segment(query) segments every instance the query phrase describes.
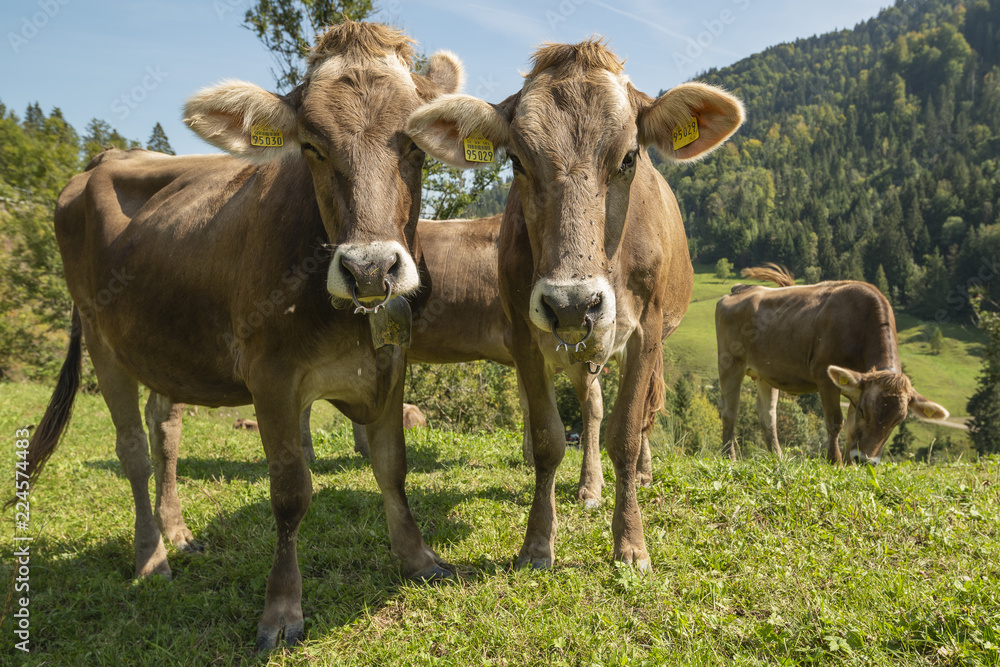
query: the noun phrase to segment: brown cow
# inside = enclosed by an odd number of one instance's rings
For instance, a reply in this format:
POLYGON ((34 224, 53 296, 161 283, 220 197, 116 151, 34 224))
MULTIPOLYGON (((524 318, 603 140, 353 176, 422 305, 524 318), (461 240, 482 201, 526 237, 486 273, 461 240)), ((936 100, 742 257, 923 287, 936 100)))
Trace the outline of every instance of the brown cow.
MULTIPOLYGON (((510 366, 514 363, 510 349, 511 327, 500 302, 497 269, 498 249, 501 215, 486 218, 439 221, 424 220, 418 221, 418 234, 429 277, 430 293, 414 313, 412 341, 407 356, 408 363, 456 363, 484 359, 510 366)), ((601 467, 599 434, 603 413, 603 402, 598 376, 588 372, 586 366, 576 364, 565 369, 581 404, 583 420, 582 444, 584 455, 578 487, 578 498, 588 509, 600 505, 603 476, 601 467)), ((648 484, 651 480, 648 439, 644 439, 640 468, 640 482, 648 484)), ((528 463, 533 463, 530 430, 526 419, 522 451, 528 463)), ((367 456, 367 447, 363 430, 355 427, 355 449, 367 456)))
POLYGON ((55 224, 69 289, 76 305, 70 347, 53 399, 28 449, 33 479, 55 447, 68 418, 80 371, 80 337, 84 337, 117 431, 117 452, 136 501, 135 575, 171 574, 160 531, 182 548, 194 543, 177 507, 157 504, 155 516, 148 498, 149 450, 138 406, 138 382, 153 390, 146 406, 157 486, 173 484, 183 402, 213 406, 254 404, 267 459, 277 542, 257 635, 258 648, 273 647, 282 633, 289 644, 302 638, 301 584, 296 547, 298 526, 311 501, 311 480, 300 442, 300 415, 313 400, 328 399, 352 419, 367 425, 374 473, 384 498, 392 550, 408 575, 420 578, 453 577, 423 540, 403 494, 406 470, 402 421, 404 350, 410 310, 401 297, 418 289, 419 244, 415 238, 424 154, 402 130, 408 115, 422 103, 459 88, 462 67, 450 53, 435 54, 423 75, 412 73, 412 39, 386 26, 347 22, 322 34, 310 55, 304 83, 283 97, 247 83, 231 81, 199 92, 187 102, 185 122, 207 141, 235 155, 169 157, 143 151, 107 151, 67 184, 58 201, 55 224))
POLYGON ((512 350, 519 381, 527 397, 536 472, 535 494, 517 566, 548 567, 553 562, 556 525, 554 486, 556 468, 565 454, 564 430, 555 403, 553 376, 556 368, 579 364, 596 373, 613 357, 620 359, 621 375, 619 394, 606 430, 607 450, 617 475, 613 526, 615 558, 643 569, 650 568, 636 496, 635 478, 642 434, 663 402, 661 341, 679 322, 688 307, 694 276, 679 210, 670 188, 651 162, 644 148, 655 145, 671 160, 694 160, 721 144, 743 121, 741 102, 720 90, 703 84, 683 84, 655 100, 635 89, 624 74, 621 61, 597 40, 573 45, 549 45, 537 51, 521 91, 496 106, 468 96, 445 96, 417 111, 408 122, 408 132, 430 155, 456 166, 476 166, 466 161, 463 140, 477 132, 510 155, 515 174, 501 228, 499 267, 501 300, 512 321, 512 350))
POLYGON ((921 419, 947 419, 945 408, 918 395, 901 369, 893 310, 883 294, 871 284, 854 281, 830 281, 795 287, 793 278, 781 267, 771 266, 743 270, 744 277, 774 281, 779 288, 737 285, 719 301, 715 310, 724 451, 734 458, 738 457, 734 435, 743 377, 749 375, 758 384, 757 412, 772 452, 781 456, 776 427, 776 406, 779 390, 794 394, 820 392, 828 437, 828 458, 831 463, 843 462, 838 440, 844 421, 840 403, 842 394, 850 403, 847 420, 847 445, 851 461, 878 464, 882 447, 895 426, 904 419, 911 407, 921 419))

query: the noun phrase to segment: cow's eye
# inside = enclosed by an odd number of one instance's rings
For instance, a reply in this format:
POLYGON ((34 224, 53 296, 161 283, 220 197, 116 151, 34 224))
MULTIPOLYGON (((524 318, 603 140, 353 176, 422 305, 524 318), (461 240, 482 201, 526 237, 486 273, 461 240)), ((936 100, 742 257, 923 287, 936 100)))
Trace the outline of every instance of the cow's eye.
POLYGON ((315 146, 309 143, 302 143, 301 148, 303 152, 310 152, 314 154, 318 159, 322 161, 326 159, 315 146))
POLYGON ((524 169, 522 164, 519 158, 513 153, 509 153, 511 164, 513 171, 524 174, 524 169))
POLYGON ((623 159, 619 168, 619 173, 624 173, 635 167, 637 156, 637 151, 633 150, 628 152, 623 159))

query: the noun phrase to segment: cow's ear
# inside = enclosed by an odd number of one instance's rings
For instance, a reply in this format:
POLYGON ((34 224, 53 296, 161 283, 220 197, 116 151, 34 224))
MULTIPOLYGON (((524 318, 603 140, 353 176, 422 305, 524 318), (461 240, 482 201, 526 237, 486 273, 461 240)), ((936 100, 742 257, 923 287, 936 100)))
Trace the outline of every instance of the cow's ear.
POLYGON ((464 68, 458 56, 448 50, 441 50, 432 55, 428 60, 424 69, 420 74, 436 85, 440 94, 453 94, 462 89, 465 79, 464 68))
POLYGON ((677 86, 654 100, 638 91, 632 98, 639 100, 637 119, 639 141, 643 145, 655 145, 668 160, 683 162, 700 159, 710 153, 732 135, 744 121, 745 113, 743 105, 740 100, 719 88, 701 83, 688 83, 677 86))
POLYGON ((472 96, 452 94, 443 96, 418 108, 408 119, 406 132, 427 154, 451 166, 459 168, 477 168, 486 166, 489 162, 469 161, 466 154, 466 140, 480 135, 490 143, 494 152, 507 144, 509 135, 509 123, 498 107, 472 96))
POLYGON ((829 365, 826 372, 833 382, 845 397, 855 403, 860 399, 861 391, 862 375, 854 371, 834 365, 829 365))
POLYGON ((230 80, 197 92, 185 103, 184 122, 201 137, 211 144, 234 155, 261 161, 276 159, 298 151, 296 110, 294 104, 300 93, 299 88, 283 98, 251 83, 230 80))
POLYGON ((915 392, 913 392, 910 399, 909 406, 910 410, 915 412, 916 416, 921 419, 928 420, 942 420, 949 417, 949 412, 942 406, 921 396, 915 392))

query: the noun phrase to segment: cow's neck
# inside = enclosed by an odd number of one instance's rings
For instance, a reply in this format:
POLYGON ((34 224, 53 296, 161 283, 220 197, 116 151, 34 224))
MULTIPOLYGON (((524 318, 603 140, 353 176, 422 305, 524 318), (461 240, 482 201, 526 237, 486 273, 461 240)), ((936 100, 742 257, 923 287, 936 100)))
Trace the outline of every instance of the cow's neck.
POLYGON ((890 370, 897 373, 901 370, 898 351, 898 344, 894 324, 890 314, 888 318, 880 320, 874 333, 868 339, 864 355, 863 370, 867 371, 873 368, 877 370, 890 370))

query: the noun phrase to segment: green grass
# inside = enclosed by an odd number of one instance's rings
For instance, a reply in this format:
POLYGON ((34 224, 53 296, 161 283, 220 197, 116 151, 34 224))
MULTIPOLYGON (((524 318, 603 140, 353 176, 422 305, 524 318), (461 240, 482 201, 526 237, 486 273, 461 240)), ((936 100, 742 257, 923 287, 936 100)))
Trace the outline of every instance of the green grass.
MULTIPOLYGON (((831 467, 819 461, 759 456, 736 464, 710 455, 679 457, 669 443, 653 442, 653 486, 638 493, 654 570, 649 577, 613 565, 609 506, 586 513, 574 501, 581 453, 570 449, 556 479, 559 528, 554 569, 544 572, 513 572, 510 567, 523 535, 533 484, 531 470, 521 462, 517 433, 461 435, 426 429, 408 433, 409 501, 427 540, 462 575, 456 583, 423 587, 403 580, 390 554, 382 503, 368 466, 351 452, 348 426, 327 410, 314 419, 319 460, 312 466, 314 497, 298 539, 308 640, 299 648, 256 657, 251 648, 275 540, 262 451, 256 435, 231 430, 232 412, 201 409, 187 419, 178 470, 187 523, 206 546, 205 554, 185 555, 168 547, 175 580, 132 581, 132 499, 116 460, 110 419, 99 396, 80 395, 68 434, 31 495, 30 617, 32 654, 15 651, 11 610, 0 625, 0 663, 43 665, 195 664, 354 665, 998 665, 1000 655, 1000 460, 943 465, 893 464, 873 470, 831 467)), ((4 477, 12 489, 15 429, 39 419, 51 388, 3 383, 0 387, 0 438, 4 477)), ((0 579, 12 580, 13 510, 5 510, 0 532, 0 579)), ((605 457, 606 500, 614 482, 605 457)))

